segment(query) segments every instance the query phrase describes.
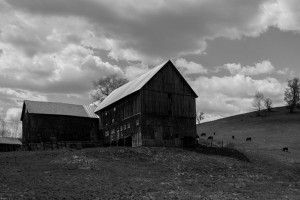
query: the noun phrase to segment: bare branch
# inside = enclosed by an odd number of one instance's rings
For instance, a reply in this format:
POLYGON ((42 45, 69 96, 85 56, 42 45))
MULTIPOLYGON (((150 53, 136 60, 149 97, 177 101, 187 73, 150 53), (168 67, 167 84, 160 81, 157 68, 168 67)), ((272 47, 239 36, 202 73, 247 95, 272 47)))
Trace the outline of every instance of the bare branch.
POLYGON ((290 113, 293 113, 295 109, 299 104, 300 98, 299 100, 300 87, 300 83, 299 78, 294 78, 288 81, 288 86, 285 91, 284 95, 285 95, 284 99, 286 102, 289 109, 290 113))
POLYGON ((263 93, 262 93, 258 91, 257 91, 254 96, 253 102, 252 105, 256 110, 257 111, 257 115, 260 116, 261 114, 261 110, 263 105, 264 97, 263 93))
POLYGON ((113 76, 106 77, 93 82, 94 88, 95 88, 90 94, 91 97, 96 101, 103 101, 106 96, 107 96, 114 90, 128 82, 128 80, 124 78, 117 77, 116 75, 111 75, 113 76))

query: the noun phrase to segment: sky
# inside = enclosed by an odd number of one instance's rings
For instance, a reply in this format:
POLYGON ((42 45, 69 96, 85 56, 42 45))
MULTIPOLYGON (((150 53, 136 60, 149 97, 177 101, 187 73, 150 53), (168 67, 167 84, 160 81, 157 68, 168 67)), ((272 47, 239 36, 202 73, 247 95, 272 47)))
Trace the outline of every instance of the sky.
POLYGON ((7 120, 19 119, 23 100, 55 101, 79 104, 88 104, 92 102, 90 94, 93 89, 93 81, 114 74, 131 80, 157 65, 171 59, 199 96, 196 101, 197 112, 204 112, 207 121, 246 112, 253 111, 252 102, 253 96, 257 90, 272 99, 274 106, 284 105, 283 95, 288 79, 300 76, 300 3, 296 0, 146 0, 44 0, 0 0, 0 115, 7 120))

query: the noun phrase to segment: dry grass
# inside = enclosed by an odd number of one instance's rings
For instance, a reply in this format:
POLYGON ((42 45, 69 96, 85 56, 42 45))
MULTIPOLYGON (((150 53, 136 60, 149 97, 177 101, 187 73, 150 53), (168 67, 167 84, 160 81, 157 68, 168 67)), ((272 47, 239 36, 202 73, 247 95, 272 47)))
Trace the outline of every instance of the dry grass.
POLYGON ((250 155, 253 162, 248 163, 225 157, 205 155, 179 149, 157 148, 125 148, 100 148, 71 151, 18 152, 0 153, 0 199, 131 199, 299 199, 299 168, 260 157, 250 155))
POLYGON ((293 164, 300 164, 300 137, 299 133, 300 127, 300 111, 293 114, 289 114, 285 107, 278 107, 280 108, 275 108, 273 112, 265 112, 262 117, 257 117, 255 113, 248 113, 201 124, 197 128, 199 136, 202 132, 206 132, 206 137, 199 137, 204 140, 215 132, 214 138, 214 142, 223 141, 225 145, 230 143, 234 145, 234 147, 246 152, 251 152, 261 154, 265 154, 266 156, 270 156, 279 160, 293 164), (288 147, 290 153, 282 152, 282 147, 288 147), (249 142, 244 141, 247 137, 251 137, 253 141, 249 142), (231 138, 235 135, 235 139, 231 138))

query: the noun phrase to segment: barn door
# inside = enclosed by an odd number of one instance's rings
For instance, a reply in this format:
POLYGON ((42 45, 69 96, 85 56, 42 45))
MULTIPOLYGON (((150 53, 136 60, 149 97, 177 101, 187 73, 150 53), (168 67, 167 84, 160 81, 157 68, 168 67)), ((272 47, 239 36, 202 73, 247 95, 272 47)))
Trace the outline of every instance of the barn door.
POLYGON ((132 147, 135 147, 142 146, 142 142, 141 131, 140 130, 135 133, 134 134, 132 138, 132 147))

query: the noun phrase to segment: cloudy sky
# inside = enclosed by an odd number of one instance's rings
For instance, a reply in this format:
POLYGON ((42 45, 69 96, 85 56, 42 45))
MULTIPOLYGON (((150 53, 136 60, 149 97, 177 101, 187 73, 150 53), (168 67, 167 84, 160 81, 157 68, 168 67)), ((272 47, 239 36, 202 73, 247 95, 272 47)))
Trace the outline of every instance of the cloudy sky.
POLYGON ((223 117, 253 110, 251 106, 251 99, 255 91, 259 90, 272 99, 275 105, 283 105, 283 92, 288 79, 295 76, 300 77, 300 5, 298 0, 149 0, 113 0, 0 0, 0 113, 8 120, 18 117, 23 99, 57 101, 84 104, 91 103, 89 94, 92 89, 92 81, 108 75, 116 74, 132 79, 152 67, 170 58, 185 76, 198 94, 197 109, 206 113, 207 120, 223 117))

